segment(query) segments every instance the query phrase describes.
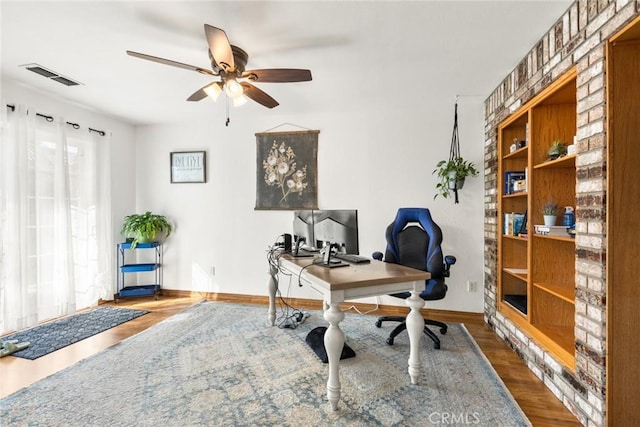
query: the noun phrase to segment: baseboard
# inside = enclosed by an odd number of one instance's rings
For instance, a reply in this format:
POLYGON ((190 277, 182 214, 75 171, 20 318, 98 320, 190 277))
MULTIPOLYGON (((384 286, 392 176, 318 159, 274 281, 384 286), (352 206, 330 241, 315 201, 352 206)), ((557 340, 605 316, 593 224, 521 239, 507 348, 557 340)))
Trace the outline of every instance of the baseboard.
MULTIPOLYGON (((269 296, 235 294, 162 289, 162 293, 163 297, 179 298, 199 297, 211 301, 215 301, 256 305, 268 306, 269 302, 269 296)), ((340 308, 345 311, 352 310, 377 316, 392 315, 402 316, 407 314, 408 308, 403 306, 383 305, 376 306, 376 304, 353 302, 349 301, 340 305, 340 308)), ((446 321, 450 318, 455 316, 456 322, 460 322, 461 318, 468 321, 478 321, 483 322, 483 313, 475 313, 447 310, 425 309, 420 310, 423 316, 439 320, 446 321)), ((321 300, 301 298, 282 298, 289 305, 300 309, 315 310, 322 310, 324 304, 321 300)))

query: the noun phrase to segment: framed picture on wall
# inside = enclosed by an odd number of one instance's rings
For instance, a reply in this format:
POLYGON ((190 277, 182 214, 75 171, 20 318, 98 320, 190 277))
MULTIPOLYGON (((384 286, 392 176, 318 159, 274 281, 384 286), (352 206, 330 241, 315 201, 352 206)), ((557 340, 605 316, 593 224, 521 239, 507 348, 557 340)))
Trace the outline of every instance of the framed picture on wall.
POLYGON ((282 210, 317 209, 317 170, 318 130, 308 130, 304 131, 256 133, 257 154, 256 210, 282 210))
POLYGON ((170 183, 202 183, 206 182, 206 151, 191 151, 189 152, 170 152, 170 183))

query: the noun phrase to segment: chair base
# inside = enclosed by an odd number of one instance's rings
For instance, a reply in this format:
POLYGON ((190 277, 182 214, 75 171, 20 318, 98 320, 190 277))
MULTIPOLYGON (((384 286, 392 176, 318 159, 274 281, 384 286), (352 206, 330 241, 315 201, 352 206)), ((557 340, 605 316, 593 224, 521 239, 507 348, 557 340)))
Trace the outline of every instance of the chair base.
MULTIPOLYGON (((406 329, 406 318, 399 316, 382 316, 384 317, 379 317, 375 323, 375 326, 379 328, 382 326, 382 322, 389 321, 399 322, 399 324, 390 334, 386 341, 388 345, 393 345, 395 337, 400 333, 406 329)), ((446 334, 448 327, 445 323, 429 319, 424 319, 424 325, 423 331, 434 343, 434 348, 439 350, 441 345, 440 340, 436 334, 427 326, 429 325, 439 327, 442 335, 446 334)))

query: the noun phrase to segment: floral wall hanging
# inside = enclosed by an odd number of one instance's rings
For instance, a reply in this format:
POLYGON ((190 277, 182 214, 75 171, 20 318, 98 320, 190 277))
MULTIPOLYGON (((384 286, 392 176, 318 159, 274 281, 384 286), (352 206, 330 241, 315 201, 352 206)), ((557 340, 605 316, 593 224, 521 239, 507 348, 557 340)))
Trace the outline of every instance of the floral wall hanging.
POLYGON ((284 210, 317 209, 317 159, 318 137, 319 131, 315 130, 305 131, 256 133, 257 169, 256 178, 256 210, 284 210))

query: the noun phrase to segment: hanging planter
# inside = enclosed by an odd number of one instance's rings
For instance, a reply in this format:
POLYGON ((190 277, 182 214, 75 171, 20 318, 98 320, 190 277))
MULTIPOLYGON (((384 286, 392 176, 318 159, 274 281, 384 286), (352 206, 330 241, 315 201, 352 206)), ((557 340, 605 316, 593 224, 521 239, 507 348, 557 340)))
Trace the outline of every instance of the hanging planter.
POLYGON ((442 160, 436 164, 436 168, 432 173, 438 177, 439 181, 436 186, 437 193, 434 195, 434 199, 440 196, 447 198, 453 193, 455 197, 455 203, 459 203, 458 192, 463 187, 466 177, 471 176, 477 176, 479 172, 476 168, 473 162, 466 161, 460 156, 460 152, 458 132, 457 107, 457 101, 455 105, 454 123, 452 139, 450 151, 450 156, 448 160, 442 160))

